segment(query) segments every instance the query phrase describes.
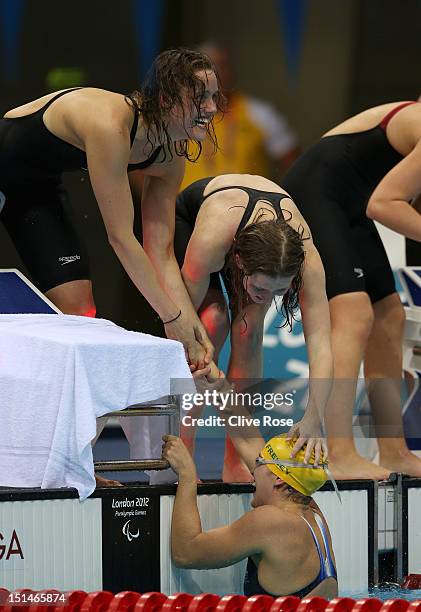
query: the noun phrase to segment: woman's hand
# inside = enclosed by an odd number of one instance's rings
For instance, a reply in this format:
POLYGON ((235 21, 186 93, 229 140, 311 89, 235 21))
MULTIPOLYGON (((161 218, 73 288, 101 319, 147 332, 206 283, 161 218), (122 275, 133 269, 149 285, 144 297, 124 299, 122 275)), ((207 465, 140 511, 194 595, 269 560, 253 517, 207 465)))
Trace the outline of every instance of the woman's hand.
POLYGON ((182 312, 179 316, 164 324, 165 331, 167 338, 180 341, 183 345, 185 350, 186 358, 189 364, 200 370, 206 367, 212 361, 213 347, 208 338, 204 338, 201 330, 184 317, 182 312))
POLYGON ((212 361, 212 364, 202 369, 197 369, 193 366, 190 366, 197 392, 203 395, 207 391, 211 393, 214 391, 218 393, 224 392, 228 392, 231 388, 221 369, 220 371, 212 361), (218 372, 218 376, 214 377, 211 370, 218 372))
POLYGON ((311 457, 314 448, 315 458, 314 464, 318 465, 320 460, 326 460, 328 455, 328 449, 326 440, 322 435, 321 422, 316 418, 308 417, 304 416, 302 420, 292 426, 287 435, 287 440, 296 439, 294 446, 291 453, 292 459, 305 444, 306 446, 304 461, 308 463, 311 457))
POLYGON ((203 348, 205 352, 205 366, 211 363, 213 359, 215 350, 213 345, 208 336, 205 328, 199 318, 198 320, 199 324, 194 326, 196 340, 198 341, 203 348))
POLYGON ((197 480, 196 467, 190 453, 181 438, 171 435, 165 435, 161 438, 164 442, 162 450, 162 457, 168 461, 172 468, 178 475, 180 479, 191 479, 196 483, 197 480))

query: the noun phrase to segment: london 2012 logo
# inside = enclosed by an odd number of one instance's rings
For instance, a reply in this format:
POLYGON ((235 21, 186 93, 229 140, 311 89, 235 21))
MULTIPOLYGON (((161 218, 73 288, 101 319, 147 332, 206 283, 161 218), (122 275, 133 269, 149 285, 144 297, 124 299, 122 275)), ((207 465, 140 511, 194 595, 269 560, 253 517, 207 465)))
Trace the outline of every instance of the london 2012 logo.
POLYGON ((130 543, 133 539, 135 539, 139 538, 140 533, 138 528, 137 533, 132 533, 130 530, 130 524, 131 520, 130 519, 123 525, 122 532, 127 538, 130 543))

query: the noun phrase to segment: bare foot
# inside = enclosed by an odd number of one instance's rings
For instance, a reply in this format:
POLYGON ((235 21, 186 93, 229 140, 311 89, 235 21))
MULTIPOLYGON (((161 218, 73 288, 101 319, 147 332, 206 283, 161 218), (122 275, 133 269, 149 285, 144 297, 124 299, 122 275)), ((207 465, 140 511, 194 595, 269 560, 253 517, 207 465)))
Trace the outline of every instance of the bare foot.
POLYGON ((408 450, 399 452, 394 456, 389 455, 388 457, 380 455, 379 462, 381 466, 393 472, 401 473, 409 476, 421 478, 421 459, 408 450))
POLYGON ((385 467, 379 466, 365 459, 356 453, 344 455, 335 459, 330 456, 329 459, 329 468, 335 480, 356 480, 360 479, 381 480, 389 479, 390 471, 385 467))
POLYGON ((124 486, 120 482, 115 480, 107 479, 97 474, 95 474, 96 486, 97 488, 110 487, 120 487, 124 486))
POLYGON ((236 463, 230 465, 224 464, 223 469, 222 475, 222 479, 224 483, 244 483, 253 482, 253 477, 247 467, 240 463, 236 463))

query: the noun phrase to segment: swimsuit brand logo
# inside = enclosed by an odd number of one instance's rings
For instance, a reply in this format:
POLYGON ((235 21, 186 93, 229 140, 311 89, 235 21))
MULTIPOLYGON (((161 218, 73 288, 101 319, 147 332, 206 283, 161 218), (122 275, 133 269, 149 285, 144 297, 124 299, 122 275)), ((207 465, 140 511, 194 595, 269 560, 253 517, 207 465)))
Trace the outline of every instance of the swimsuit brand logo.
POLYGON ((72 256, 68 256, 60 257, 58 260, 62 266, 73 262, 81 259, 82 258, 78 255, 74 255, 72 256))
POLYGON ((354 272, 356 273, 357 278, 362 278, 364 275, 363 269, 359 268, 354 268, 354 272))
POLYGON ((133 540, 138 538, 140 534, 139 529, 138 529, 136 534, 130 532, 129 526, 130 522, 130 520, 129 520, 123 525, 122 532, 127 538, 130 543, 133 540))

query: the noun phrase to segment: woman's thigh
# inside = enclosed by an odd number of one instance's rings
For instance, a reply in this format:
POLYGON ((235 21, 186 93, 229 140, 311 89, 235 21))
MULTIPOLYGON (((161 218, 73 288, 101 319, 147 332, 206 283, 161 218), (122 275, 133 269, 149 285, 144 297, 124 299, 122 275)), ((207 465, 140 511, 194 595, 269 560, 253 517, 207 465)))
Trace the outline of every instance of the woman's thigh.
POLYGON ((35 285, 44 292, 63 284, 73 281, 90 279, 90 271, 87 250, 75 227, 69 211, 69 204, 66 192, 60 188, 49 186, 38 186, 22 191, 6 194, 6 202, 0 217, 35 285))

